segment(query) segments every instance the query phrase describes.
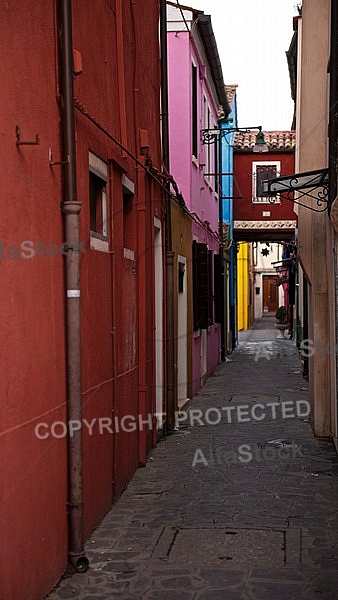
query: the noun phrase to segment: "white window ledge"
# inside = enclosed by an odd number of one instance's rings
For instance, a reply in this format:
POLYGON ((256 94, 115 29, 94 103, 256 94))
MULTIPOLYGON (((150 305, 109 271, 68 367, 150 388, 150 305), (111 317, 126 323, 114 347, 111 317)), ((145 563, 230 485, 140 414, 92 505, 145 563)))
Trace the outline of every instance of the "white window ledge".
POLYGON ((103 240, 99 238, 92 236, 90 236, 90 249, 102 252, 108 253, 109 251, 109 245, 107 240, 103 240))
POLYGON ((126 259, 134 261, 135 259, 134 251, 130 249, 124 247, 123 251, 123 255, 126 259))

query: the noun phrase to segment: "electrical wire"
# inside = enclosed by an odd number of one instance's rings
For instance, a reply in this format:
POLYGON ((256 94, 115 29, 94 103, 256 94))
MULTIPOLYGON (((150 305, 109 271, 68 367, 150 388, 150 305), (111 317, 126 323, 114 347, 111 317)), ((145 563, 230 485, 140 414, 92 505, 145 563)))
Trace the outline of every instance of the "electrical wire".
POLYGON ((94 118, 90 114, 78 98, 74 99, 75 108, 89 120, 121 149, 139 166, 156 181, 156 182, 163 190, 167 194, 180 205, 183 210, 197 223, 207 231, 216 241, 220 243, 219 236, 213 232, 209 226, 199 218, 199 216, 195 213, 190 212, 187 208, 182 194, 179 192, 177 183, 171 174, 169 174, 165 168, 165 172, 161 172, 153 164, 150 154, 147 154, 145 158, 145 163, 143 163, 119 141, 109 132, 105 128, 105 127, 94 118), (165 184, 165 183, 173 185, 176 195, 169 191, 165 184))
MULTIPOLYGON (((163 190, 167 193, 176 201, 177 197, 169 191, 160 180, 158 177, 159 176, 167 181, 168 177, 166 175, 162 174, 158 171, 152 165, 152 163, 147 165, 138 160, 136 156, 134 155, 120 142, 109 132, 105 128, 103 125, 98 122, 95 118, 91 116, 89 112, 79 100, 78 98, 75 98, 75 108, 89 120, 101 131, 129 156, 132 160, 152 177, 163 190), (156 170, 158 174, 158 176, 152 171, 156 170)), ((173 179, 171 180, 169 179, 168 183, 172 183, 173 179)))
POLYGON ((186 28, 189 33, 190 33, 190 31, 186 20, 184 14, 181 4, 180 5, 179 0, 176 0, 176 3, 179 9, 183 20, 186 28))

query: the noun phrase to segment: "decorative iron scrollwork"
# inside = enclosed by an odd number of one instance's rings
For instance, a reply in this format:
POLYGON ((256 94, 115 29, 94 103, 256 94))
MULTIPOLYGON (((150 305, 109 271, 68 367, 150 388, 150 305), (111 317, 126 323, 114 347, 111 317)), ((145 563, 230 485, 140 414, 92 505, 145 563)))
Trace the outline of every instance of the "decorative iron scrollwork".
POLYGON ((328 209, 329 197, 329 192, 328 169, 298 174, 291 176, 272 179, 264 182, 268 194, 269 202, 272 204, 276 203, 277 199, 285 199, 310 210, 317 213, 324 212, 328 209), (311 206, 298 200, 308 197, 315 200, 315 206, 311 206), (297 193, 297 199, 293 198, 296 191, 297 193))

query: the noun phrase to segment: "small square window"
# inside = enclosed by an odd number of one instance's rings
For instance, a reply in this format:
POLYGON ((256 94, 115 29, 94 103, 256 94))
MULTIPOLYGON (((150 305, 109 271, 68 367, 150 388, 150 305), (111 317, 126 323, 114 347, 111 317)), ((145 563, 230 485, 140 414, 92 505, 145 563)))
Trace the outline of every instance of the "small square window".
POLYGON ((270 195, 263 190, 263 181, 272 179, 277 177, 277 165, 257 165, 256 170, 256 197, 264 197, 270 195))
POLYGON ((134 200, 135 184, 123 174, 122 179, 123 210, 123 242, 124 248, 131 249, 135 249, 135 219, 134 200))
POLYGON ((95 234, 103 239, 107 239, 108 228, 107 225, 107 206, 106 185, 105 181, 94 173, 90 172, 89 174, 90 194, 90 226, 91 234, 95 234))
POLYGON ((92 241, 90 246, 95 249, 100 249, 104 251, 108 251, 108 204, 106 187, 108 178, 108 167, 107 163, 93 153, 89 152, 89 200, 90 222, 90 239, 97 242, 92 246, 92 241), (104 243, 102 246, 102 239, 104 243))
MULTIPOLYGON (((252 162, 252 201, 255 203, 265 203, 269 204, 269 193, 265 192, 263 188, 263 182, 267 180, 273 179, 280 175, 280 161, 273 162, 271 161, 264 161, 260 162, 252 162)), ((275 202, 280 203, 280 198, 279 194, 275 198, 275 202)))

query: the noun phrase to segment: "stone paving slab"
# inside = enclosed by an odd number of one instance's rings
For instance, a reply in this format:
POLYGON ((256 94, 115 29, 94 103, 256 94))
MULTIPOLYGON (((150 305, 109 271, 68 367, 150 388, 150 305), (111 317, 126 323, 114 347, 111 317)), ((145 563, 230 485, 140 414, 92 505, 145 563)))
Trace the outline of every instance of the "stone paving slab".
POLYGON ((238 347, 228 360, 218 367, 199 394, 185 408, 187 419, 175 432, 162 440, 149 456, 146 467, 138 470, 124 493, 85 545, 91 568, 85 573, 64 577, 47 599, 104 600, 118 598, 124 600, 338 600, 338 504, 338 461, 332 442, 313 438, 308 416, 282 413, 283 403, 291 409, 300 400, 308 400, 308 383, 302 378, 297 349, 292 341, 283 338, 264 320, 244 335, 238 347), (265 419, 241 421, 235 418, 228 422, 225 407, 233 406, 232 416, 240 406, 248 405, 250 410, 256 403, 266 412, 265 419), (190 422, 190 412, 202 410, 202 423, 190 422), (270 358, 263 355, 255 360, 262 344, 266 345, 270 358), (268 403, 275 404, 275 415, 268 403))

